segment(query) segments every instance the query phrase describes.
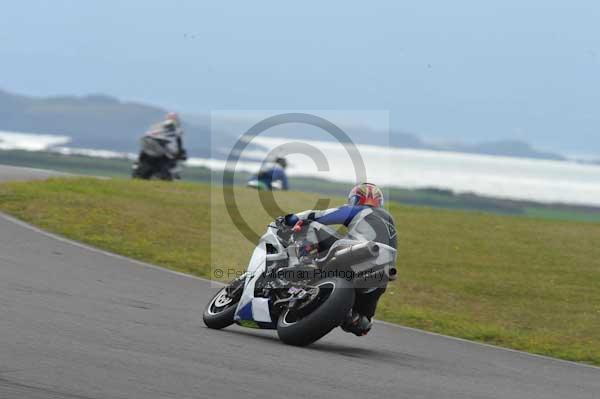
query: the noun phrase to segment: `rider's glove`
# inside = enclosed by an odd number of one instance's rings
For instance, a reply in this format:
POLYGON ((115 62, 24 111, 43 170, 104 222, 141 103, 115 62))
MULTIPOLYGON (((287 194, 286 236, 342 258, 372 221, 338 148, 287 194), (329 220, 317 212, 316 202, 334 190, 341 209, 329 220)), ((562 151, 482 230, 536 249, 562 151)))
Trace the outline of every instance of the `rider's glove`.
POLYGON ((292 228, 294 227, 295 223, 290 223, 288 216, 292 216, 291 215, 287 215, 285 216, 281 216, 277 218, 276 217, 275 223, 276 227, 280 230, 283 231, 287 231, 291 232, 292 228))
POLYGON ((300 219, 294 214, 290 214, 283 216, 284 224, 289 227, 292 227, 296 225, 300 219))
POLYGON ((315 220, 315 213, 311 212, 308 216, 301 219, 295 214, 289 214, 284 216, 285 224, 290 227, 295 226, 299 221, 303 221, 304 225, 308 225, 309 224, 313 221, 315 220))

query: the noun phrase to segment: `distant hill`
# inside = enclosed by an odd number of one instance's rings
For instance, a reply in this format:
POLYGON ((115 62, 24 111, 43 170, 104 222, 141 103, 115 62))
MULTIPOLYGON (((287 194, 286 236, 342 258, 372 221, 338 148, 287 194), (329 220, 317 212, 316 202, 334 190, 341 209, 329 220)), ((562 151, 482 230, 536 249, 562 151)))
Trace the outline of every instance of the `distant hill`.
MULTIPOLYGON (((138 148, 138 139, 150 126, 165 117, 167 110, 158 107, 130 102, 122 102, 115 98, 103 95, 91 95, 83 97, 62 96, 41 98, 17 95, 0 90, 0 130, 63 135, 72 137, 71 146, 84 148, 107 149, 126 152, 135 152, 138 148)), ((205 156, 209 155, 208 136, 208 125, 188 124, 184 122, 189 150, 198 156, 205 156)))
MULTIPOLYGON (((79 97, 71 96, 59 96, 43 98, 19 95, 0 90, 0 130, 46 134, 66 135, 72 138, 71 146, 77 147, 129 152, 137 152, 139 136, 152 124, 162 119, 168 110, 159 107, 132 102, 123 102, 116 98, 100 94, 79 97)), ((443 151, 451 151, 492 155, 561 160, 565 158, 560 155, 538 151, 525 142, 511 140, 499 141, 472 145, 462 144, 441 145, 426 142, 414 134, 396 131, 392 131, 389 135, 363 126, 343 126, 355 143, 443 151)), ((224 156, 223 148, 229 148, 248 126, 241 120, 232 119, 219 122, 220 131, 210 134, 210 119, 208 115, 191 115, 184 118, 185 138, 189 153, 196 157, 224 156)), ((296 124, 291 124, 269 130, 268 135, 306 139, 324 139, 318 129, 296 124)))

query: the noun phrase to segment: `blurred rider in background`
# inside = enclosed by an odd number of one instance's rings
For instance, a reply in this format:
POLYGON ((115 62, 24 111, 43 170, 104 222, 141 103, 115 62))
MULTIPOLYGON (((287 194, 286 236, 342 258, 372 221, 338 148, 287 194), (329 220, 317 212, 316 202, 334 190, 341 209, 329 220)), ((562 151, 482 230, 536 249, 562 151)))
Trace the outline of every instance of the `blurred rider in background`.
POLYGON ((267 162, 261 166, 259 172, 248 181, 248 186, 256 188, 260 190, 288 190, 289 188, 288 179, 285 170, 287 166, 287 162, 285 158, 281 157, 277 157, 273 161, 267 162))
POLYGON ((177 161, 187 159, 187 154, 182 141, 183 131, 179 117, 176 113, 170 112, 163 121, 151 127, 149 131, 145 133, 141 140, 141 149, 138 160, 138 167, 135 177, 146 178, 151 178, 154 174, 169 181, 172 177, 170 171, 176 168, 177 161))

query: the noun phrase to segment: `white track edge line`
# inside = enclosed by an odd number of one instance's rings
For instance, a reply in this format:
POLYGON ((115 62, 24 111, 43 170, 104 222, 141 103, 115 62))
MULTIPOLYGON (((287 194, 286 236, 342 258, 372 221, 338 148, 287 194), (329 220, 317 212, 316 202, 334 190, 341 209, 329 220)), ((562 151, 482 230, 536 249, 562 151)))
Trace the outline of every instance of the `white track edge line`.
POLYGON ((417 328, 405 326, 381 320, 374 320, 376 323, 391 327, 404 329, 408 331, 422 333, 427 335, 439 337, 447 339, 475 345, 498 350, 520 354, 527 357, 533 357, 561 363, 572 366, 583 367, 594 369, 600 371, 600 367, 592 365, 548 356, 519 350, 495 345, 482 342, 469 340, 464 338, 450 336, 439 333, 423 330, 417 328))
POLYGON ((53 233, 44 230, 2 212, 0 212, 0 217, 19 226, 30 230, 61 242, 83 249, 87 250, 113 258, 129 262, 156 270, 160 270, 169 273, 184 277, 196 279, 202 281, 221 286, 225 286, 226 284, 218 282, 197 276, 176 271, 169 269, 117 254, 86 244, 81 243, 53 233))
POLYGON ((9 168, 10 169, 18 169, 28 171, 36 172, 40 172, 48 176, 43 176, 50 178, 54 177, 75 176, 77 176, 73 174, 68 172, 64 172, 53 170, 37 168, 33 167, 17 166, 13 165, 1 164, 0 166, 9 168))

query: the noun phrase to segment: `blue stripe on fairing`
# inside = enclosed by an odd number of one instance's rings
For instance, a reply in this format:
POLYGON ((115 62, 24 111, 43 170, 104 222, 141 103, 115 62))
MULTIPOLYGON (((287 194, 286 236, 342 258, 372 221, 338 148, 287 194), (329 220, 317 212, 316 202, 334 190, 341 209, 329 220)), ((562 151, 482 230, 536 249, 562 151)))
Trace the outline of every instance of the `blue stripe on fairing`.
POLYGON ((315 220, 318 222, 325 225, 342 224, 348 226, 353 219, 356 215, 367 207, 365 206, 343 206, 332 212, 318 218, 315 220))
MULTIPOLYGON (((261 329, 277 329, 277 322, 258 322, 254 321, 252 313, 252 302, 249 302, 239 311, 235 317, 235 321, 239 323, 241 321, 252 321, 255 325, 254 329, 257 327, 261 329)), ((251 326, 246 326, 249 327, 251 326)))
POLYGON ((252 309, 252 302, 248 302, 242 309, 241 308, 237 314, 240 320, 253 320, 252 309))

